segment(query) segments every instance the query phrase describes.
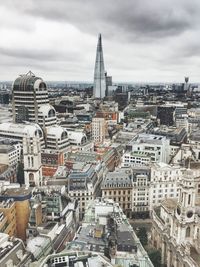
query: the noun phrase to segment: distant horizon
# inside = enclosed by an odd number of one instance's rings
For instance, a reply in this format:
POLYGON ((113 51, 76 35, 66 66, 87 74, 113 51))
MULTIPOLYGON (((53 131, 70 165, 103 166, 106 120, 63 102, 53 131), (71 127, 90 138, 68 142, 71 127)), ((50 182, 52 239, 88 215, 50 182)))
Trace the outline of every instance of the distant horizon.
MULTIPOLYGON (((148 84, 152 85, 156 84, 161 85, 179 84, 183 84, 184 83, 184 79, 182 82, 178 81, 169 82, 161 81, 135 81, 129 82, 117 81, 113 81, 113 85, 118 84, 127 85, 131 85, 136 84, 134 85, 141 84, 148 84)), ((81 84, 88 84, 92 85, 93 83, 93 82, 85 80, 86 81, 82 80, 46 80, 42 79, 47 83, 64 83, 71 84, 69 83, 76 84, 74 83, 81 84)), ((0 83, 13 83, 14 80, 0 80, 0 83)), ((196 85, 200 84, 200 80, 199 82, 190 82, 189 80, 188 84, 194 85, 198 84, 196 85)))

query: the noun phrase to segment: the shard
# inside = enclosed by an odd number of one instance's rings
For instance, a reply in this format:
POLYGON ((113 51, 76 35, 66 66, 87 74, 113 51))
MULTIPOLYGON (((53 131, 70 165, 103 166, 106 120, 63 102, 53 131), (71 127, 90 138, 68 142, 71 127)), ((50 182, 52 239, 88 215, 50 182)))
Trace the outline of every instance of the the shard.
POLYGON ((99 34, 97 48, 96 53, 96 57, 94 73, 94 87, 93 94, 95 98, 99 98, 101 99, 105 97, 106 85, 105 74, 104 61, 103 56, 102 41, 101 34, 99 34))

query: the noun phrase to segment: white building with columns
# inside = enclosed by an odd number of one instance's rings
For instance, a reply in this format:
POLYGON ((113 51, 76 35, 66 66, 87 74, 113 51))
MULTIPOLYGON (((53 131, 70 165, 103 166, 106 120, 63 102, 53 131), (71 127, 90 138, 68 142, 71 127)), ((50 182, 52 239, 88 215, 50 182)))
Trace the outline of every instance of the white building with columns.
POLYGON ((185 169, 186 168, 182 168, 178 165, 173 165, 173 166, 163 163, 153 163, 151 167, 151 175, 149 191, 149 207, 150 211, 154 206, 160 205, 163 199, 168 198, 177 198, 179 195, 179 190, 180 186, 179 184, 182 178, 182 174, 185 169))
POLYGON ((169 267, 173 266, 176 267, 200 267, 200 193, 200 176, 197 176, 192 170, 188 169, 184 173, 180 182, 179 197, 178 199, 165 199, 159 207, 153 209, 152 214, 153 223, 152 230, 152 243, 157 249, 161 249, 162 259, 162 265, 169 267))

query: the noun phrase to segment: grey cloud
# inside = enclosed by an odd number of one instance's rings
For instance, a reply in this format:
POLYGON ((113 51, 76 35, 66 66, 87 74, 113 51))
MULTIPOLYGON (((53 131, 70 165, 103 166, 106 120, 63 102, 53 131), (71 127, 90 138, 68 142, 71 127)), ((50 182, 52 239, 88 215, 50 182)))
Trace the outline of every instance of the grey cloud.
POLYGON ((0 8, 6 9, 14 15, 1 24, 0 30, 9 34, 25 31, 17 41, 11 45, 9 36, 5 36, 6 41, 0 44, 0 73, 7 73, 1 71, 5 65, 16 71, 16 75, 23 66, 39 70, 43 73, 45 71, 60 78, 68 76, 68 79, 92 80, 96 45, 96 37, 98 32, 102 32, 103 36, 104 55, 106 67, 109 73, 115 75, 114 79, 122 81, 126 71, 126 79, 141 77, 147 75, 154 80, 165 75, 168 79, 170 74, 183 76, 192 65, 196 76, 198 72, 200 51, 199 47, 200 21, 200 0, 184 0, 87 0, 7 0, 0 3, 0 8), (50 25, 57 24, 53 31, 50 25), (43 28, 40 32, 39 29, 42 23, 43 28), (73 29, 67 29, 70 24, 73 29))
POLYGON ((30 59, 34 61, 56 61, 54 62, 61 61, 66 61, 71 62, 75 61, 81 57, 81 54, 76 53, 72 53, 72 52, 69 54, 65 53, 64 55, 60 50, 60 52, 55 49, 49 50, 49 51, 41 49, 41 50, 35 48, 29 49, 8 48, 2 47, 0 45, 0 55, 2 55, 15 58, 25 59, 29 60, 30 59))
MULTIPOLYGON (((153 1, 145 0, 102 0, 98 2, 93 0, 73 0, 69 1, 61 0, 31 0, 20 0, 20 5, 13 6, 10 8, 15 8, 20 12, 36 17, 38 16, 47 19, 59 21, 63 21, 74 24, 80 29, 87 32, 96 33, 101 30, 107 37, 111 38, 118 33, 123 36, 127 36, 136 40, 148 38, 161 38, 180 34, 194 26, 195 23, 199 22, 199 18, 200 4, 198 0, 194 0, 191 2, 185 0, 179 1, 181 0, 151 0, 153 1)), ((14 2, 19 2, 15 0, 14 2)))

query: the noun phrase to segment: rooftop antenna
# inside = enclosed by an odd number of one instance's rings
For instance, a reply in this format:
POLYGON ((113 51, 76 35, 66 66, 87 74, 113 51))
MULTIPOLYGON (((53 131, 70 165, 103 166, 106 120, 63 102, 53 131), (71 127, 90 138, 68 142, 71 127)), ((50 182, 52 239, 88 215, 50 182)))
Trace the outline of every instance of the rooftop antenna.
POLYGON ((30 69, 27 74, 26 72, 26 76, 31 76, 35 77, 35 75, 30 69))
POLYGON ((35 77, 35 75, 31 70, 29 71, 25 74, 20 74, 19 76, 21 77, 26 76, 30 76, 35 77))

